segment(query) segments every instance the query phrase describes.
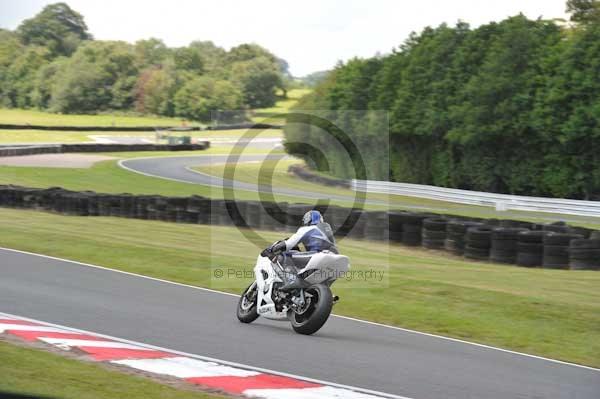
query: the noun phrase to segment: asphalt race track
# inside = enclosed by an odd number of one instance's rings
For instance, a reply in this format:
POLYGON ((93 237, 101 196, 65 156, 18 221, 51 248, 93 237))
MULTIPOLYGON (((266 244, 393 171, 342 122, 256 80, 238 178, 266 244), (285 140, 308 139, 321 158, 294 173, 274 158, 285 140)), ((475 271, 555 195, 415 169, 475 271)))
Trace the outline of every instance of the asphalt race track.
POLYGON ((268 321, 260 318, 251 325, 242 325, 235 317, 236 297, 43 257, 0 249, 0 311, 177 350, 304 376, 317 379, 421 399, 462 398, 578 398, 600 398, 600 371, 391 328, 334 317, 315 335, 308 337, 295 334, 287 323, 268 321))
MULTIPOLYGON (((215 187, 220 190, 225 183, 236 190, 242 190, 266 192, 303 198, 320 199, 327 198, 353 202, 355 197, 346 195, 335 195, 315 193, 299 189, 298 190, 282 188, 237 181, 227 180, 190 170, 191 166, 206 166, 228 162, 234 160, 233 156, 227 155, 202 155, 200 156, 179 156, 169 157, 135 158, 121 161, 119 165, 131 171, 156 177, 215 187)), ((257 155, 240 155, 236 162, 261 162, 265 160, 278 160, 287 156, 278 154, 265 155, 259 154, 257 155)), ((385 201, 368 200, 364 203, 386 205, 385 201)))
MULTIPOLYGON (((322 194, 301 189, 298 190, 227 180, 190 170, 190 167, 230 162, 260 162, 266 159, 276 160, 287 156, 278 154, 262 155, 242 155, 235 159, 230 155, 212 155, 136 158, 119 161, 119 165, 129 171, 160 178, 215 187, 215 190, 221 190, 225 183, 236 190, 245 190, 286 195, 300 198, 319 199, 324 200, 329 199, 352 202, 355 200, 354 196, 339 194, 322 194)), ((403 203, 402 208, 420 211, 430 211, 440 213, 447 213, 448 209, 443 207, 413 205, 415 203, 403 203)), ((568 222, 582 222, 582 218, 568 215, 545 216, 536 213, 535 218, 554 222, 558 219, 568 222)), ((496 218, 500 216, 491 208, 478 208, 478 213, 496 218)), ((368 199, 364 201, 365 204, 378 205, 388 205, 388 201, 368 199)), ((507 218, 523 217, 524 213, 515 213, 511 211, 505 211, 502 217, 507 218)), ((465 205, 464 210, 473 209, 465 205)))

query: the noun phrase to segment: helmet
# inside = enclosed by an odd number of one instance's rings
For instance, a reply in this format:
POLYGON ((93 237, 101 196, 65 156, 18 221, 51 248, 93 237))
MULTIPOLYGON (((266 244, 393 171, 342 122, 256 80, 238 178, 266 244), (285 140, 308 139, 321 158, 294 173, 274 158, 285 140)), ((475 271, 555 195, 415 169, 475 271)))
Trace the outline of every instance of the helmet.
POLYGON ((312 210, 310 211, 309 211, 303 216, 302 223, 303 226, 315 225, 319 223, 323 222, 323 218, 320 212, 316 210, 312 210))

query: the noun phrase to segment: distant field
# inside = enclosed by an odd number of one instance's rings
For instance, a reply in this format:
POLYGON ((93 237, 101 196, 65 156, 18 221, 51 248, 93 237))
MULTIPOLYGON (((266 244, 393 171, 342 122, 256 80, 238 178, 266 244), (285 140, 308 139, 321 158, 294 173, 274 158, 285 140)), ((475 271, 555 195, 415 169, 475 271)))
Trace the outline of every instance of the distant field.
POLYGON ((282 114, 284 114, 303 96, 310 93, 311 89, 294 89, 287 92, 287 99, 278 101, 274 107, 254 110, 252 120, 256 122, 262 122, 262 121, 275 123, 280 122, 284 118, 282 114))
MULTIPOLYGON (((166 126, 196 126, 201 124, 197 122, 184 120, 185 118, 152 116, 138 116, 124 115, 117 113, 97 114, 99 115, 58 114, 35 110, 13 109, 0 108, 0 123, 8 124, 58 126, 149 126, 153 127, 166 126)), ((253 115, 252 121, 263 121, 274 115, 280 114, 286 112, 297 102, 299 98, 311 91, 299 88, 288 92, 288 98, 283 100, 278 101, 274 107, 252 111, 253 115)), ((281 118, 275 119, 278 119, 270 122, 281 122, 281 118)))
MULTIPOLYGON (((114 114, 84 115, 72 114, 58 114, 34 110, 10 109, 0 108, 0 123, 11 124, 24 124, 54 126, 161 126, 181 126, 183 122, 182 118, 173 118, 149 116, 133 116, 114 114)), ((187 122, 187 125, 193 125, 196 123, 187 122)))
MULTIPOLYGON (((335 313, 408 328, 455 337, 539 355, 600 367, 600 272, 533 269, 487 263, 468 262, 443 252, 358 240, 341 240, 340 251, 349 256, 354 270, 369 270, 374 268, 385 273, 386 281, 369 280, 358 283, 344 280, 337 281, 332 289, 343 299, 336 305, 335 313)), ((258 248, 241 235, 240 230, 230 227, 180 224, 105 217, 71 217, 36 211, 5 209, 0 208, 0 246, 56 256, 189 284, 219 289, 239 293, 246 280, 222 287, 211 279, 211 265, 235 265, 242 268, 252 268, 258 248)), ((266 240, 279 240, 283 234, 264 231, 259 233, 266 240)), ((0 375, 6 376, 1 370, 6 361, 1 352, 0 375)))
MULTIPOLYGON (((0 123, 25 125, 68 126, 148 126, 153 127, 176 126, 195 126, 200 124, 193 122, 185 121, 180 118, 173 118, 146 116, 128 116, 115 114, 97 115, 71 115, 57 114, 34 110, 10 109, 0 108, 0 123)), ((65 143, 92 142, 91 135, 106 136, 138 137, 154 139, 155 131, 143 132, 75 132, 24 130, 0 130, 0 144, 35 143, 65 143)), ((289 91, 287 99, 278 101, 275 107, 252 111, 252 121, 257 122, 265 122, 279 124, 284 122, 281 114, 287 112, 297 101, 303 95, 310 91, 297 89, 289 91)), ((209 139, 222 138, 237 138, 245 134, 247 130, 221 130, 217 131, 183 132, 173 132, 172 135, 189 136, 196 138, 205 138, 209 139)), ((282 131, 274 129, 261 131, 260 137, 283 137, 282 131)))

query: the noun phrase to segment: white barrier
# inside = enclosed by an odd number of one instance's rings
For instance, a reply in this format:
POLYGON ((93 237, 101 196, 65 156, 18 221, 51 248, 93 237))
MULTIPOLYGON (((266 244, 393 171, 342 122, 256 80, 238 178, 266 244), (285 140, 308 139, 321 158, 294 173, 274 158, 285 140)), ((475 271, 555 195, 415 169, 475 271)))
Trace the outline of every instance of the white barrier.
POLYGON ((464 204, 486 206, 492 206, 499 211, 515 210, 564 214, 583 216, 600 217, 600 201, 590 201, 521 196, 472 191, 406 183, 379 181, 366 181, 352 179, 351 188, 355 191, 362 191, 372 193, 378 193, 407 196, 464 204))

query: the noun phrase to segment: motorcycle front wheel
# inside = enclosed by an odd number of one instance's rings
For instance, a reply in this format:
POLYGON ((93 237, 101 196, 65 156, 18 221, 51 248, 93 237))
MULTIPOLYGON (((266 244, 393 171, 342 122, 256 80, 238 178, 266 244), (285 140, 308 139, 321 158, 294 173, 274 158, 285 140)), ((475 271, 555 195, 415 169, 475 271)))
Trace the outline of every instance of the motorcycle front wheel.
POLYGON ((238 320, 244 323, 250 323, 258 318, 257 307, 257 289, 256 282, 254 282, 246 288, 240 297, 237 307, 237 316, 238 320))
POLYGON ((288 316, 295 332, 304 335, 310 335, 318 331, 326 322, 331 312, 333 303, 333 299, 331 291, 327 285, 321 284, 317 284, 305 289, 305 295, 310 293, 310 302, 307 307, 299 311, 291 310, 288 316))

